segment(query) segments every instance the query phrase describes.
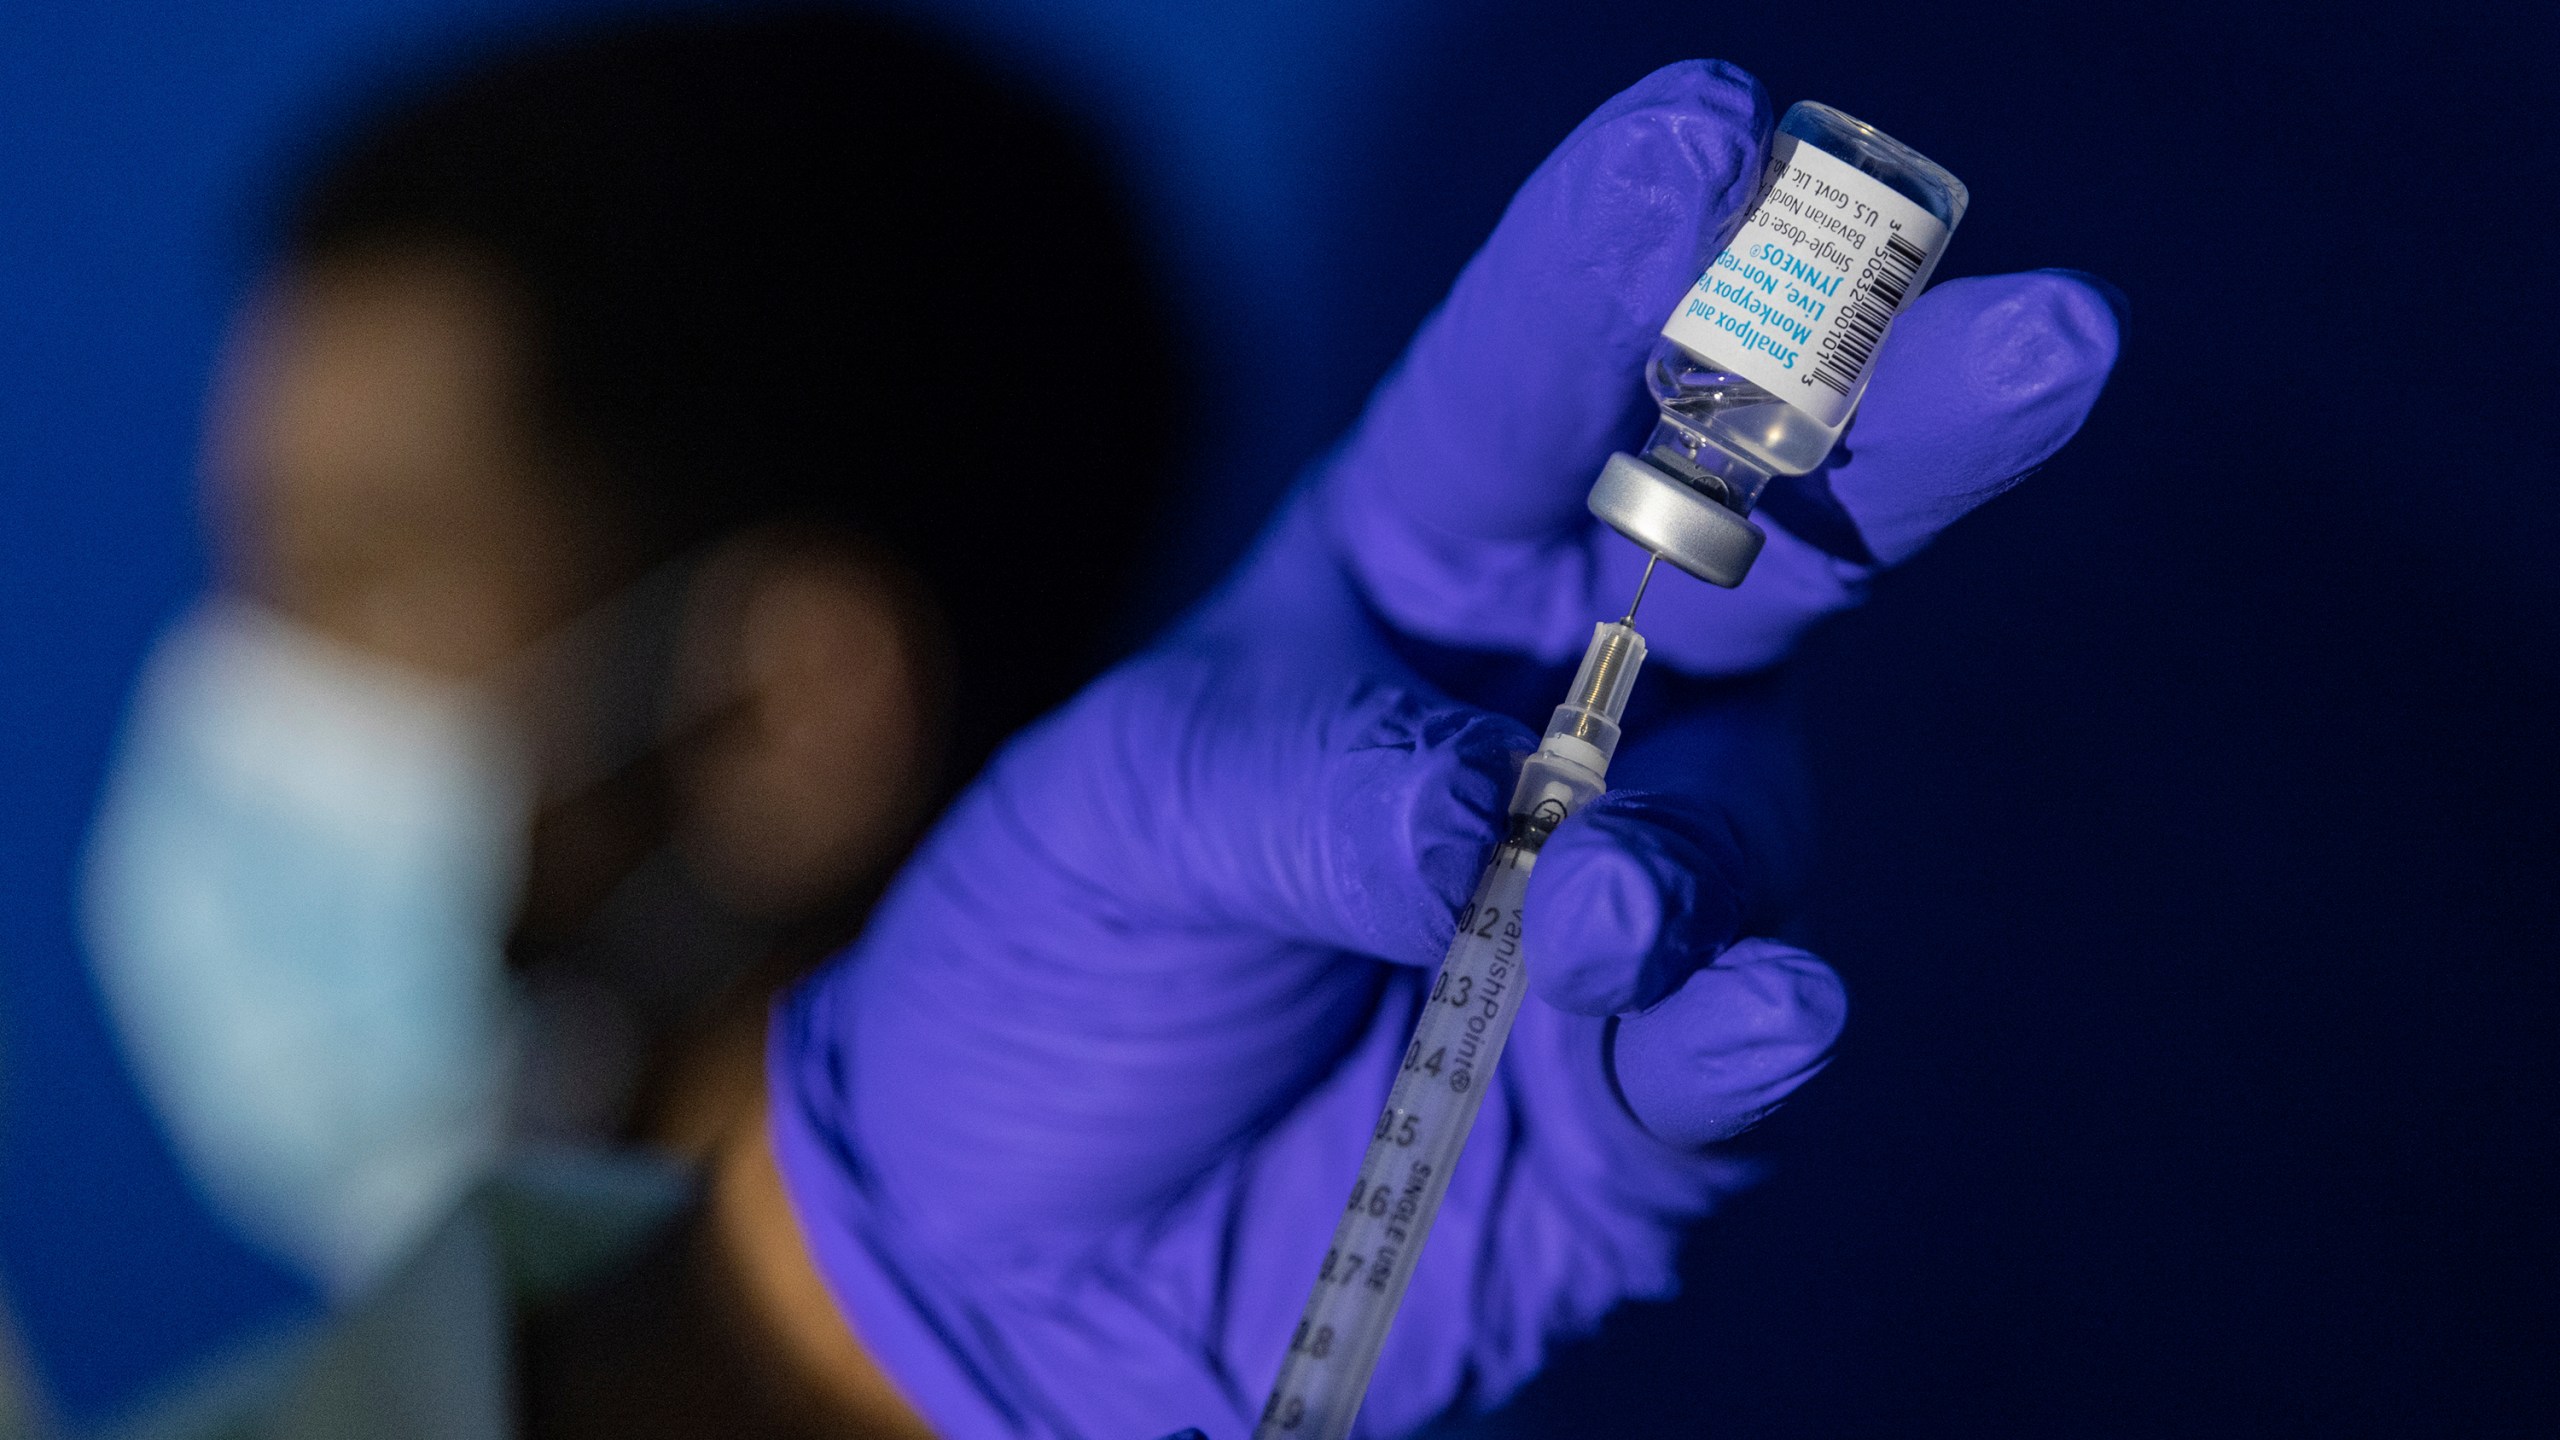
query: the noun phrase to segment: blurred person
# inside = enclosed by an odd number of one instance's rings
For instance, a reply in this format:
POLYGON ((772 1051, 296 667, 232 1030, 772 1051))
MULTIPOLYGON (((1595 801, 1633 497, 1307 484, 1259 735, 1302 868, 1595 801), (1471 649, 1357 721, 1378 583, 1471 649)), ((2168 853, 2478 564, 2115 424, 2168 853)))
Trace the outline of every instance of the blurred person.
POLYGON ((1175 388, 1152 285, 1103 161, 1060 119, 900 27, 834 12, 663 19, 540 40, 380 104, 320 152, 286 199, 273 267, 241 309, 208 413, 205 499, 217 579, 149 658, 95 827, 86 891, 93 956, 126 1050, 190 1172, 241 1229, 303 1270, 339 1310, 362 1305, 510 1148, 638 1144, 696 1157, 753 1105, 766 1002, 780 982, 845 941, 925 815, 1012 730, 1065 697, 1099 662, 1155 511, 1175 388))

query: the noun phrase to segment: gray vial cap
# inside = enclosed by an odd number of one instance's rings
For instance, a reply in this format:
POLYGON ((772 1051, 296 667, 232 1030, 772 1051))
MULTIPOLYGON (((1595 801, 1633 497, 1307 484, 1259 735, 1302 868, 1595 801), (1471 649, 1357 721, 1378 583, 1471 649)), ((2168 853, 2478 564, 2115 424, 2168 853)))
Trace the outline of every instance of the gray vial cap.
POLYGON ((1766 532, 1719 502, 1631 454, 1613 453, 1590 491, 1587 503, 1591 513, 1637 544, 1702 580, 1728 589, 1741 584, 1766 540, 1766 532))

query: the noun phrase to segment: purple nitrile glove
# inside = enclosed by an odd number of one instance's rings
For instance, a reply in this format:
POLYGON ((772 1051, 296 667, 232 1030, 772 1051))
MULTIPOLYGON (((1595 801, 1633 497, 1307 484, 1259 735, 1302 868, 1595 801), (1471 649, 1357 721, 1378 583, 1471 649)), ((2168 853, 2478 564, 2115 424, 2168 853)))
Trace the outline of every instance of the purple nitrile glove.
MULTIPOLYGON (((1593 531, 1580 498, 1607 451, 1637 424, 1638 364, 1662 318, 1751 198, 1769 119, 1756 85, 1726 66, 1665 69, 1605 106, 1534 176, 1337 458, 1285 511, 1233 581, 1172 634, 1008 746, 929 838, 855 947, 779 1010, 768 1047, 775 1151, 814 1260, 865 1343, 938 1428, 955 1435, 1150 1437, 1196 1423, 1223 1440, 1250 1429, 1350 1185, 1429 976, 1488 849, 1529 731, 1429 684, 1410 661, 1440 646, 1510 654, 1523 669, 1569 659, 1624 599, 1640 556, 1593 531)), ((1640 694, 1607 796, 1555 832, 1531 882, 1525 962, 1541 1002, 1525 1006, 1363 1412, 1364 1434, 1404 1433, 1458 1403, 1493 1403, 1534 1372, 1551 1337, 1587 1328, 1622 1298, 1668 1293, 1680 1228, 1744 1175, 1702 1147, 1752 1121, 1818 1068, 1844 1014, 1838 980, 1812 956, 1753 935, 1790 878, 1800 816, 1792 738, 1765 683, 1702 688, 1665 674, 1640 694)), ((2096 291, 2063 277, 1950 283, 1898 326, 1843 458, 1797 497, 1821 543, 1779 531, 1741 592, 1663 581, 1645 611, 1657 668, 1726 675, 1765 666, 1812 620, 2066 439, 2112 363, 2115 327, 2096 291)))

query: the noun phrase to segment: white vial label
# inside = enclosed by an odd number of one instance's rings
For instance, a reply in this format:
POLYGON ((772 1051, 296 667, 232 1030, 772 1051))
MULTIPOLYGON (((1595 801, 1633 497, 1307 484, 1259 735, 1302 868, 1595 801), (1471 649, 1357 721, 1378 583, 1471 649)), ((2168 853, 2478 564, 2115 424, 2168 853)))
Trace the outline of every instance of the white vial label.
POLYGON ((1837 157, 1782 133, 1775 142, 1775 183, 1665 325, 1661 334, 1727 372, 1739 375, 1832 428, 1844 423, 1890 322, 1925 282, 1943 247, 1949 228, 1919 205, 1837 157))

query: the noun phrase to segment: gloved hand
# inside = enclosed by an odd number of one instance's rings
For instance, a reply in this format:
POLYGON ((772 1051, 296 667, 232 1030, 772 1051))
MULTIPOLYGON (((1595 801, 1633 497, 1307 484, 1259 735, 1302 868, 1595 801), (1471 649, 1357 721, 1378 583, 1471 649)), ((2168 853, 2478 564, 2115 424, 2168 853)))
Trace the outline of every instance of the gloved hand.
MULTIPOLYGON (((1641 432, 1638 363, 1662 319, 1751 198, 1770 123, 1757 85, 1729 67, 1695 63, 1662 70, 1600 110, 1534 175, 1337 457, 1287 508, 1233 581, 1170 635, 1010 745, 928 839, 857 944, 779 1009, 768 1045, 772 1143, 813 1259, 868 1348, 944 1433, 1127 1439, 1199 1424, 1225 1438, 1251 1427, 1332 1228, 1434 963, 1495 833, 1528 729, 1450 694, 1491 695, 1572 658, 1633 585, 1634 549, 1595 534, 1580 499, 1607 450, 1641 432)), ((1946 284, 1901 321, 1839 462, 1798 489, 1802 531, 1776 534, 1741 592, 1661 581, 1644 615, 1654 654, 1606 797, 1556 831, 1527 899, 1526 1005, 1362 1415, 1366 1434, 1403 1433, 1458 1402, 1493 1403, 1534 1372, 1550 1337, 1588 1327, 1620 1299, 1668 1292, 1679 1230, 1743 1173, 1703 1146, 1757 1117, 1819 1066, 1844 1013, 1838 980, 1812 956, 1754 935, 1786 881, 1798 816, 1792 743, 1765 683, 1680 681, 1760 669, 1864 580, 2053 451, 2079 423, 2113 360, 2115 324, 2089 285, 2054 275, 1946 284)))

